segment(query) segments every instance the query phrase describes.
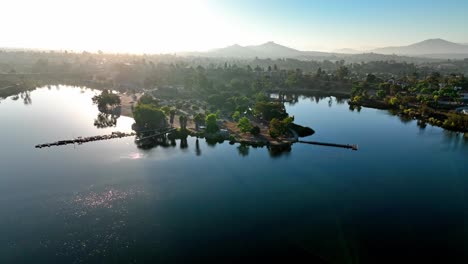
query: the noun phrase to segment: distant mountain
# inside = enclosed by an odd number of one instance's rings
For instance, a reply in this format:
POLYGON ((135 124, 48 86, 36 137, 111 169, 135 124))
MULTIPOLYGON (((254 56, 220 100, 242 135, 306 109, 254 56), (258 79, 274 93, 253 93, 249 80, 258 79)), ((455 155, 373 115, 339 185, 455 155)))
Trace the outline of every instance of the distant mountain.
POLYGON ((353 49, 347 48, 344 48, 340 49, 334 50, 335 53, 346 54, 360 54, 365 52, 353 49))
POLYGON ((216 57, 250 58, 256 58, 254 57, 263 58, 302 58, 329 57, 334 55, 330 53, 310 51, 302 51, 298 50, 278 44, 271 41, 260 45, 241 46, 237 44, 223 48, 215 49, 205 52, 191 52, 181 53, 181 55, 195 56, 216 57))
POLYGON ((435 57, 440 58, 444 58, 453 57, 453 55, 464 57, 464 56, 468 56, 468 45, 460 44, 452 42, 447 41, 442 39, 429 39, 424 41, 410 45, 406 46, 392 47, 380 48, 372 50, 371 52, 382 54, 392 54, 414 56, 435 57))
POLYGON ((257 46, 254 45, 245 47, 248 49, 254 51, 261 56, 276 57, 294 57, 299 56, 303 53, 301 51, 281 45, 271 41, 257 46))
POLYGON ((459 59, 468 58, 468 45, 454 43, 440 39, 431 39, 407 46, 381 48, 365 52, 352 49, 340 49, 332 53, 312 51, 303 51, 284 46, 271 41, 260 45, 241 46, 237 44, 222 48, 210 50, 205 52, 189 52, 179 53, 179 55, 186 56, 212 57, 227 58, 237 58, 250 59, 257 58, 264 59, 269 58, 273 59, 284 58, 288 58, 304 60, 339 60, 343 59, 351 61, 355 61, 362 59, 361 61, 368 61, 374 59, 388 60, 389 59, 397 61, 425 62, 435 59, 441 60, 448 59, 459 59))
POLYGON ((204 53, 208 56, 223 57, 255 57, 257 53, 257 52, 248 48, 236 44, 234 45, 223 48, 215 49, 204 53))

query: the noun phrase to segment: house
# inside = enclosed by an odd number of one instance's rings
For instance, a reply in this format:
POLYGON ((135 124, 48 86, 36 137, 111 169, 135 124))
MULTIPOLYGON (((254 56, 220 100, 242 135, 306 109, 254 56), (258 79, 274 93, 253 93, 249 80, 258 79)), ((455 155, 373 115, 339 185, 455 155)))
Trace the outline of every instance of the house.
POLYGON ((468 107, 459 107, 461 108, 457 108, 456 110, 458 113, 462 113, 463 114, 468 115, 468 107))

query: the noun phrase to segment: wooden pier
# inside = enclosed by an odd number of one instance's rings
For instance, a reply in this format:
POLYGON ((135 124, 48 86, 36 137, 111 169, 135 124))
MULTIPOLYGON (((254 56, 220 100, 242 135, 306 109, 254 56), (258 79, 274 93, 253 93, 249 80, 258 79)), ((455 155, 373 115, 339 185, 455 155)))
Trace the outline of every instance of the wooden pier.
POLYGON ((300 143, 315 145, 324 146, 334 147, 350 149, 357 151, 358 149, 358 145, 351 144, 353 145, 347 144, 341 144, 327 143, 311 141, 297 141, 300 143))
POLYGON ((153 134, 146 136, 137 138, 137 142, 138 141, 144 140, 156 137, 159 137, 163 135, 171 133, 177 130, 176 128, 170 128, 162 130, 148 131, 145 132, 153 132, 153 134))
POLYGON ((80 144, 97 141, 114 139, 117 138, 121 138, 125 137, 134 136, 137 134, 135 133, 113 132, 109 135, 103 135, 88 137, 83 138, 81 137, 69 140, 63 140, 51 143, 39 144, 34 147, 37 148, 42 148, 55 146, 59 146, 73 144, 80 144))

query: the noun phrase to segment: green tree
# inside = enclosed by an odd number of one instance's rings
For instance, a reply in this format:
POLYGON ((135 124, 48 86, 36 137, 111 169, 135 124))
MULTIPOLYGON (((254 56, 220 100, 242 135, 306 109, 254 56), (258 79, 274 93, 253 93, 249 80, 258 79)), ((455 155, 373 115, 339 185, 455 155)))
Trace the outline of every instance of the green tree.
POLYGON ((261 92, 257 93, 255 95, 255 101, 258 102, 267 102, 269 98, 268 97, 265 93, 261 92))
POLYGON ((196 130, 198 130, 200 125, 203 125, 205 122, 205 116, 201 113, 197 113, 194 117, 195 127, 196 125, 196 130))
POLYGON ((186 130, 188 118, 186 116, 182 115, 179 116, 179 121, 181 130, 186 130))
POLYGON ((345 66, 340 66, 337 71, 337 75, 340 80, 344 80, 349 74, 349 69, 345 66))
POLYGON ((108 90, 104 90, 100 95, 97 95, 92 98, 93 103, 98 105, 99 110, 100 109, 106 109, 108 106, 113 107, 119 105, 121 102, 120 97, 116 94, 113 93, 108 90))
POLYGON ((399 99, 396 97, 391 97, 389 101, 390 104, 395 106, 396 105, 400 104, 399 103, 399 99))
POLYGON ((237 125, 241 132, 244 133, 250 132, 250 131, 252 128, 252 126, 249 119, 247 117, 243 117, 239 120, 238 125, 237 125))
POLYGON ((217 124, 217 115, 215 114, 210 114, 206 116, 205 120, 206 128, 206 132, 211 133, 215 133, 220 130, 217 124))
POLYGON ((240 119, 240 115, 241 115, 239 111, 235 111, 232 116, 232 118, 234 121, 238 121, 240 119))
POLYGON ((157 107, 158 107, 158 102, 157 100, 153 98, 154 97, 148 94, 143 94, 145 95, 141 96, 138 102, 144 104, 148 104, 153 105, 157 107))
POLYGON ((149 128, 154 129, 163 128, 167 126, 166 116, 162 111, 153 105, 145 104, 138 103, 133 112, 134 118, 137 125, 144 128, 149 128))
POLYGON ((254 109, 256 115, 265 120, 269 121, 274 118, 281 119, 282 119, 288 116, 287 114, 283 103, 275 102, 257 102, 254 109))
POLYGON ((251 128, 250 132, 252 135, 256 135, 260 134, 261 131, 260 128, 261 127, 255 126, 251 128))
POLYGON ((174 109, 172 109, 169 111, 170 115, 170 121, 172 127, 174 120, 176 112, 176 110, 174 109))
POLYGON ((386 94, 385 90, 380 90, 382 89, 378 90, 376 94, 377 96, 378 97, 382 99, 386 96, 386 94))
POLYGON ((295 119, 292 117, 287 117, 282 120, 276 119, 278 118, 273 118, 270 122, 269 130, 270 136, 275 137, 277 137, 285 135, 288 130, 288 128, 293 121, 295 119))

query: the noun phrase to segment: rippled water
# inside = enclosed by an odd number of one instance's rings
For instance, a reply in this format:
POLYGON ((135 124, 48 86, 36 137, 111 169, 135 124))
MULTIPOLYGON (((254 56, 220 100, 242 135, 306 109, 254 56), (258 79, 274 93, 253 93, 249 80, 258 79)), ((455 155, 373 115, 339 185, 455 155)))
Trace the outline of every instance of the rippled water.
POLYGON ((359 145, 359 151, 295 144, 290 153, 272 157, 265 148, 243 148, 226 144, 209 145, 189 137, 187 149, 177 142, 175 146, 158 147, 148 150, 137 149, 132 138, 127 138, 35 150, 35 144, 82 136, 90 136, 130 130, 132 119, 119 116, 116 127, 99 128, 93 124, 99 113, 90 98, 97 92, 89 89, 62 86, 38 89, 22 96, 8 98, 0 102, 0 225, 0 263, 78 263, 205 262, 209 261, 226 262, 283 260, 290 262, 299 258, 315 263, 392 263, 427 260, 437 263, 465 263, 468 259, 466 252, 468 143, 462 136, 434 127, 418 128, 415 121, 405 122, 385 111, 364 108, 359 112, 350 110, 345 100, 300 97, 296 103, 287 104, 287 111, 294 116, 297 123, 310 126, 317 131, 310 140, 359 145))

